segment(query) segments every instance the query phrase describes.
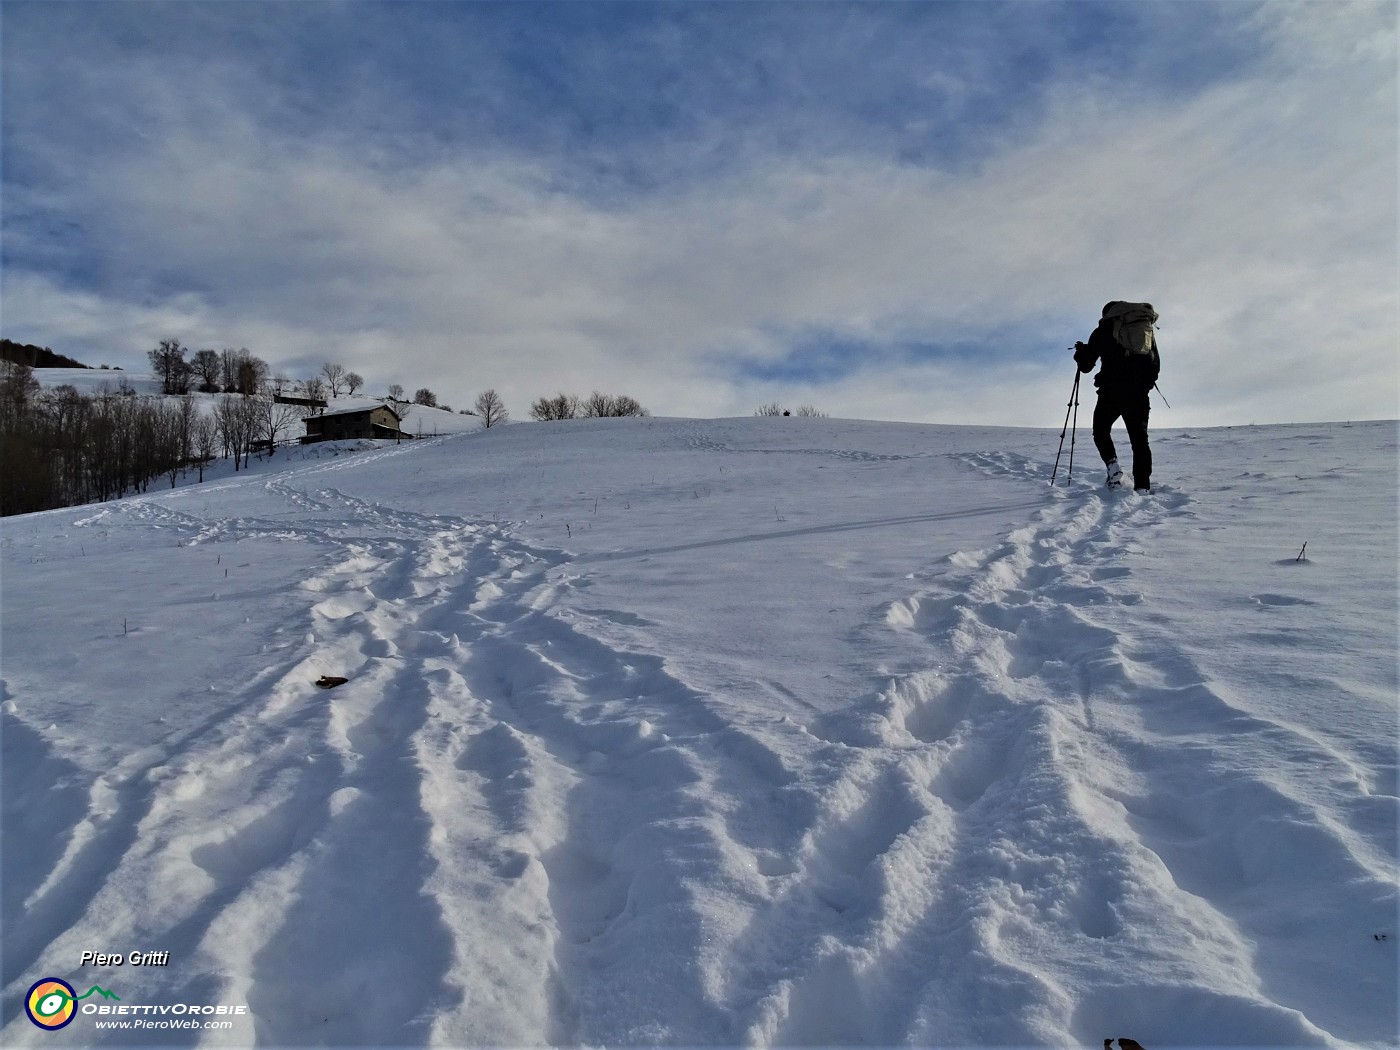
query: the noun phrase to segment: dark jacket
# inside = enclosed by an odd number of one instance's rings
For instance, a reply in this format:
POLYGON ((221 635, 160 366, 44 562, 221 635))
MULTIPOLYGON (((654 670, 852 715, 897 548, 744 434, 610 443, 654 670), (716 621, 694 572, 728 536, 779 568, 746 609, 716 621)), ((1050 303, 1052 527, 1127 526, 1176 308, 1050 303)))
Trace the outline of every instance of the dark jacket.
POLYGON ((1106 319, 1100 322, 1086 344, 1076 344, 1075 359, 1080 371, 1087 373, 1101 360, 1103 365, 1094 381, 1097 388, 1111 392, 1129 394, 1147 394, 1156 382, 1160 371, 1160 360, 1156 346, 1155 334, 1151 354, 1132 354, 1121 347, 1113 336, 1113 321, 1106 319))

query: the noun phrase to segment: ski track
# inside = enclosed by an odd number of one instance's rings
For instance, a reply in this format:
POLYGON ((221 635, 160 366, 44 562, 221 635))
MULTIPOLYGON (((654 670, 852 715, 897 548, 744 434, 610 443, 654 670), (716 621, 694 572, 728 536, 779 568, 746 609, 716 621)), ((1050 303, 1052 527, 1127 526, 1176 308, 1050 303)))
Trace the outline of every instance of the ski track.
MULTIPOLYGON (((257 1042, 377 1045, 700 1044, 1037 1044, 1154 1032, 1170 1040, 1307 1044, 1385 1039, 1390 1033, 1352 1032, 1334 993, 1371 979, 1339 942, 1327 948, 1341 968, 1329 980, 1301 986, 1267 948, 1290 920, 1252 898, 1279 901, 1291 873, 1254 864, 1268 846, 1324 858, 1337 883, 1370 889, 1376 929, 1395 911, 1393 842, 1366 839, 1291 786, 1289 771, 1343 786, 1364 805, 1372 787, 1322 742, 1235 706, 1139 614, 1130 559, 1137 537, 1194 514, 1190 499, 1167 488, 1150 497, 1061 492, 994 551, 954 555, 929 587, 891 605, 879 626, 907 642, 908 665, 848 712, 756 732, 669 672, 662 659, 618 644, 645 622, 623 611, 563 609, 559 598, 578 584, 565 553, 529 547, 506 527, 372 504, 320 483, 362 457, 251 481, 291 514, 208 520, 149 498, 102 511, 200 544, 270 536, 324 547, 323 569, 307 580, 306 643, 197 726, 130 757, 86 788, 59 760, 16 777, 59 787, 26 803, 35 822, 66 830, 41 882, 6 891, 6 974, 99 945, 155 943, 194 963, 170 978, 169 995, 249 1003, 257 1042), (1173 932, 1150 944, 1134 935, 1134 917, 1149 915, 1173 932), (1181 1027, 1205 1009, 1237 1027, 1204 1034, 1181 1027), (330 693, 311 686, 320 673, 351 679, 330 693), (1089 995, 1041 975, 1073 973, 1089 995), (997 1008, 980 1015, 974 1005, 994 986, 997 1008)), ((1044 481, 1044 464, 1003 452, 956 457, 982 474, 1044 481)), ((774 451, 886 460, 868 453, 788 449, 774 451)), ((22 989, 8 987, 4 1017, 13 1019, 22 989)))

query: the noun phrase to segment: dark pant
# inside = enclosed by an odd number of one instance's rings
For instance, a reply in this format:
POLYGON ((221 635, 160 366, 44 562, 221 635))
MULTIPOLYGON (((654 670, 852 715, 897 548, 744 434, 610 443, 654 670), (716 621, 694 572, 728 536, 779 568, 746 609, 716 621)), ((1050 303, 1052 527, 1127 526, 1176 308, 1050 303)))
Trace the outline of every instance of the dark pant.
POLYGON ((1148 392, 1139 393, 1100 389, 1093 417, 1093 440, 1106 465, 1118 457, 1110 433, 1110 428, 1121 417, 1127 430, 1133 455, 1133 473, 1135 488, 1145 488, 1149 486, 1152 467, 1152 458, 1148 440, 1148 419, 1150 408, 1148 392))

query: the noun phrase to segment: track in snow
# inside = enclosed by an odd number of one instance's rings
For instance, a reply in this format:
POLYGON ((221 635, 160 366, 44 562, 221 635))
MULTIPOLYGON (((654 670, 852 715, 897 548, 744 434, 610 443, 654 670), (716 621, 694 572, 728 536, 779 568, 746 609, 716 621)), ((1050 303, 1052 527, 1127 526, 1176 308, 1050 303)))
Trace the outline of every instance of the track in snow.
MULTIPOLYGON (((768 918, 766 967, 783 966, 787 975, 758 1012, 749 1039, 784 1044, 1038 1044, 1071 1037, 1088 1045, 1121 1030, 1171 1042, 1324 1043, 1328 1036, 1382 1042, 1388 1033, 1355 1028, 1357 988, 1388 995, 1368 956, 1355 950, 1357 929, 1385 928, 1395 910, 1393 843, 1378 820, 1372 839, 1347 831, 1355 815, 1328 811, 1300 787, 1319 778, 1364 801, 1374 790, 1342 756, 1307 733, 1236 708, 1154 624, 1123 557, 1154 531, 1193 516, 1188 498, 1166 489, 1150 497, 1091 493, 1065 498, 990 553, 956 556, 935 587, 892 605, 886 621, 920 651, 875 704, 812 728, 862 754, 823 801, 789 893, 768 918), (1327 978, 1301 983, 1286 938, 1319 891, 1312 878, 1270 858, 1314 856, 1334 885, 1370 898, 1370 912, 1313 933, 1312 944, 1324 957, 1345 961, 1327 978), (1003 1005, 981 1016, 967 1008, 992 987, 1003 1005), (1041 977, 1042 970, 1077 975, 1077 987, 1061 987, 1041 977), (1205 1014, 1223 1027, 1205 1034, 1192 1020, 1205 1014), (1151 942, 1134 935, 1138 926, 1157 930, 1151 942)), ((1040 478, 1043 465, 1006 454, 975 454, 964 461, 984 472, 1040 478)))
MULTIPOLYGON (((732 728, 650 656, 613 650, 549 610, 564 583, 547 577, 564 556, 517 542, 498 526, 374 505, 332 488, 307 489, 275 476, 263 488, 295 514, 208 520, 148 499, 102 511, 170 532, 186 546, 255 538, 305 542, 323 549, 324 569, 302 583, 310 609, 272 633, 301 641, 202 723, 135 755, 81 792, 54 792, 34 819, 50 831, 70 827, 66 850, 7 926, 5 971, 23 974, 41 957, 66 958, 96 944, 157 942, 190 964, 146 994, 190 1001, 246 1001, 255 1020, 244 1038, 294 1044, 310 1031, 335 1044, 648 1042, 675 1028, 729 1037, 723 1007, 700 996, 711 918, 691 882, 709 883, 735 849, 752 850, 756 869, 787 847, 750 811, 791 779, 762 743, 732 728), (646 993, 632 1010, 618 1011, 619 1001, 638 992, 607 960, 630 955, 648 967, 646 993), (323 673, 350 678, 330 693, 312 687, 323 673)), ((330 467, 298 472, 296 482, 319 481, 330 467)))
MULTIPOLYGON (((5 974, 105 944, 158 944, 187 961, 151 999, 248 1002, 254 1017, 242 1041, 370 1045, 707 1044, 1090 1044, 1119 1033, 1195 1043, 1192 1017, 1213 1018, 1212 1042, 1382 1042, 1389 1034, 1355 1028, 1348 1002, 1376 982, 1374 966, 1349 949, 1356 930, 1311 925, 1304 942, 1335 963, 1331 972, 1302 984, 1295 961, 1277 955, 1320 888, 1267 858, 1308 854, 1335 885, 1372 902, 1359 927, 1383 929, 1394 913, 1393 834, 1388 839, 1380 790, 1320 738, 1247 709, 1192 662, 1135 584, 1134 558, 1154 530, 1178 527, 1197 512, 1184 494, 1060 493, 994 550, 950 556, 871 627, 901 653, 883 686, 845 708, 758 729, 648 655, 618 641, 651 625, 633 612, 580 605, 590 567, 618 560, 536 548, 497 524, 370 503, 333 487, 339 462, 260 480, 268 513, 208 520, 151 498, 103 508, 89 522, 129 520, 195 545, 257 539, 309 544, 321 557, 264 668, 200 722, 165 737, 90 783, 36 744, 15 782, 57 785, 23 801, 56 848, 6 891, 5 974), (1376 814, 1339 813, 1306 784, 1320 781, 1376 814), (322 673, 350 678, 330 693, 311 686, 322 673)), ((1043 477, 1043 464, 1003 452, 959 456, 968 470, 1026 480, 1043 477)), ((743 542, 742 537, 627 552, 631 557, 743 542)), ((798 448, 781 451, 875 461, 900 457, 798 448)), ((1261 591, 1259 606, 1287 610, 1297 599, 1261 591)), ((856 526, 813 525, 778 535, 818 535, 856 526)), ((31 732, 6 713, 6 733, 31 732)))

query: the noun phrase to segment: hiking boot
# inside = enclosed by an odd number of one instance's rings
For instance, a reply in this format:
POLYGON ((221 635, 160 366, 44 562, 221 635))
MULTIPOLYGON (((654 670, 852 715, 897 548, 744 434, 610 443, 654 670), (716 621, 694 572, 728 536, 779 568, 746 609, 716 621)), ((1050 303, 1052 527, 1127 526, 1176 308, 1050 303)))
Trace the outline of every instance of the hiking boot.
POLYGON ((1106 482, 1107 486, 1112 488, 1121 487, 1122 481, 1123 473, 1116 459, 1107 463, 1107 477, 1106 482))

